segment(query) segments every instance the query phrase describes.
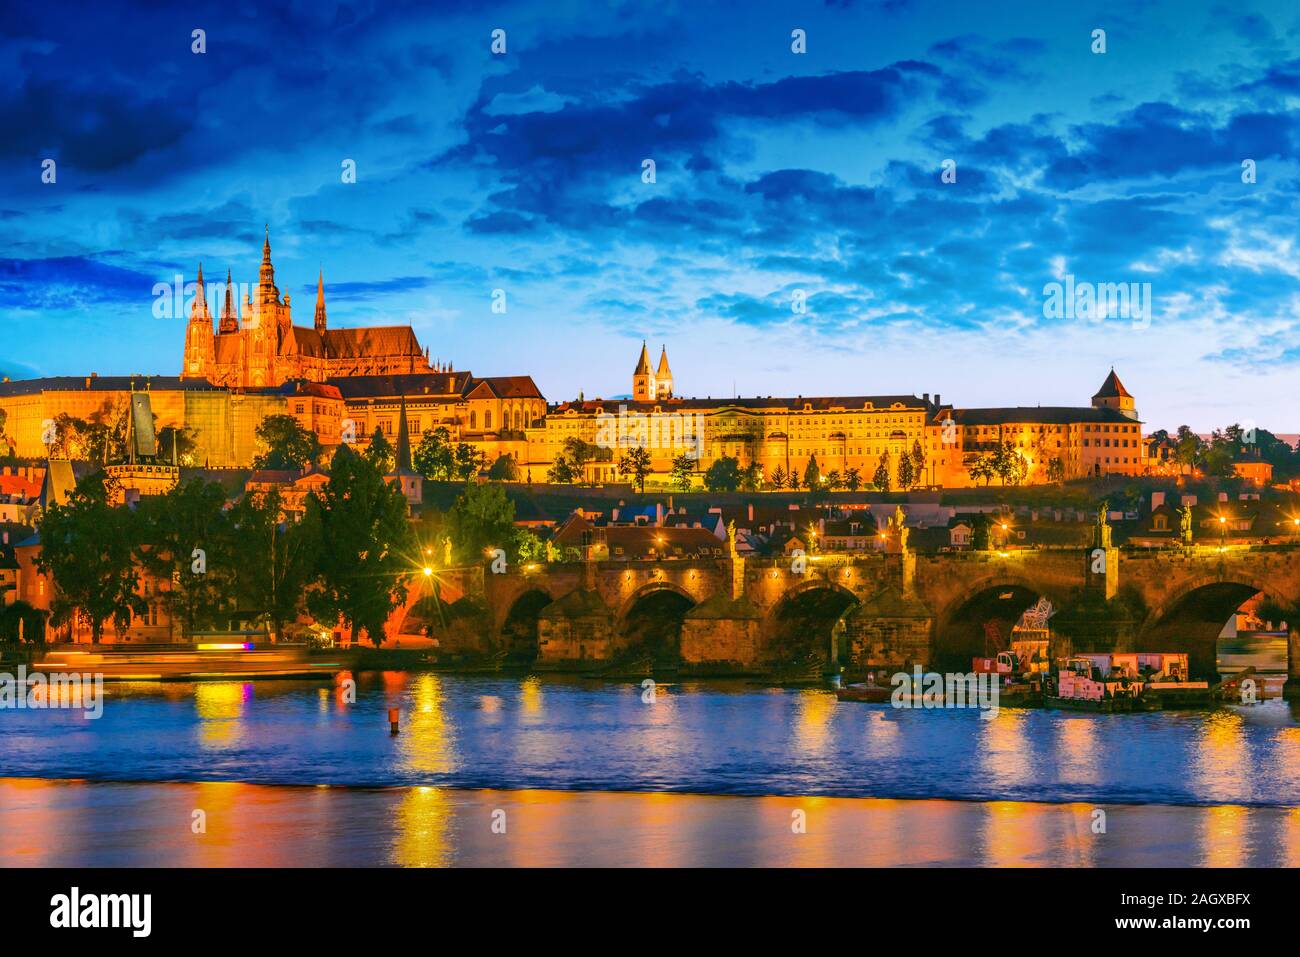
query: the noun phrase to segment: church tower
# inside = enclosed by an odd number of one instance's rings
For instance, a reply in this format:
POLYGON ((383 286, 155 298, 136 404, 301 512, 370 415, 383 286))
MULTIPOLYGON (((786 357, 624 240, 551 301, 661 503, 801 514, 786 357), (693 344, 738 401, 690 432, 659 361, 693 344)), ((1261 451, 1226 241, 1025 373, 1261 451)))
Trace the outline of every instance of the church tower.
POLYGON ((673 379, 666 355, 666 346, 662 346, 660 358, 655 376, 655 391, 658 398, 671 398, 673 394, 673 379))
POLYGON ((645 342, 643 344, 638 363, 634 371, 633 380, 633 399, 639 401, 653 401, 656 397, 656 389, 655 376, 652 371, 645 342))
POLYGON ((318 288, 315 309, 314 324, 315 328, 318 333, 324 334, 326 330, 326 309, 323 288, 323 269, 318 276, 318 288))
POLYGON ((1125 416, 1134 420, 1138 419, 1134 398, 1125 388, 1112 367, 1111 371, 1100 389, 1092 398, 1092 407, 1097 408, 1109 408, 1118 410, 1125 416))
POLYGON ((215 358, 215 348, 212 319, 206 300, 206 292, 201 263, 198 272, 196 293, 192 303, 186 337, 183 377, 202 378, 210 374, 215 358))
POLYGON ((224 295, 224 302, 219 322, 218 332, 223 335, 238 332, 238 321, 233 302, 233 284, 229 268, 224 295))

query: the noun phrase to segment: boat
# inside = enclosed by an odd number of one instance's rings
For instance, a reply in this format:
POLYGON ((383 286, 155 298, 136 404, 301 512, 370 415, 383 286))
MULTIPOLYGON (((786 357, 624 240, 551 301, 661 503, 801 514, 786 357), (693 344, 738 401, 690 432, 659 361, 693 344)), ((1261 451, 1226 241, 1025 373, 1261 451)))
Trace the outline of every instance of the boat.
POLYGON ((91 673, 102 676, 104 681, 183 681, 249 679, 328 679, 349 667, 340 655, 313 655, 306 644, 215 641, 183 645, 84 646, 76 650, 51 650, 43 660, 32 665, 30 671, 45 673, 91 673))
POLYGON ((1054 679, 1049 678, 1044 693, 1044 703, 1049 707, 1065 709, 1108 713, 1117 712, 1134 712, 1160 710, 1161 702, 1159 697, 1144 695, 1144 682, 1127 671, 1127 662, 1118 662, 1114 659, 1127 656, 1090 654, 1074 656, 1063 662, 1054 679))
POLYGON ((890 700, 892 689, 886 686, 877 685, 873 683, 852 683, 835 688, 835 693, 838 700, 845 701, 876 703, 882 703, 890 700))

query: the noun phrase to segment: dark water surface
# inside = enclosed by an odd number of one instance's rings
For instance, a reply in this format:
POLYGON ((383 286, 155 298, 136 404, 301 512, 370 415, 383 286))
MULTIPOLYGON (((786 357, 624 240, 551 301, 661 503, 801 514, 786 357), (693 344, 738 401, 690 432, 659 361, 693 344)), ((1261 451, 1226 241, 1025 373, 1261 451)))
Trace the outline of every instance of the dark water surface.
POLYGON ((1300 720, 1284 701, 1210 711, 1115 715, 1005 709, 992 721, 967 710, 900 711, 881 705, 837 702, 830 691, 766 689, 738 682, 659 685, 653 703, 645 703, 641 687, 562 679, 385 673, 360 676, 356 703, 346 703, 336 685, 310 682, 226 682, 107 685, 103 718, 86 721, 79 712, 0 710, 0 777, 88 779, 98 781, 169 781, 589 791, 682 791, 715 794, 957 799, 1007 801, 1300 806, 1300 720), (388 707, 400 708, 402 731, 390 738, 386 719, 388 707))

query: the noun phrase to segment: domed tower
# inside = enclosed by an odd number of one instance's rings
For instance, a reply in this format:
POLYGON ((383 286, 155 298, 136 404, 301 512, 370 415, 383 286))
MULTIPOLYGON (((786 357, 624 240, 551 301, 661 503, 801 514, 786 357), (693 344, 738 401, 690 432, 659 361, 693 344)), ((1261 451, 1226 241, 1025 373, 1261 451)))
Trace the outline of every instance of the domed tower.
POLYGON ((666 346, 662 346, 661 355, 655 376, 656 393, 658 398, 671 398, 673 394, 673 378, 666 355, 666 346))
POLYGON ((1092 398, 1092 407, 1097 408, 1109 408, 1118 410, 1127 417, 1137 421, 1138 417, 1133 396, 1127 391, 1112 367, 1111 371, 1100 389, 1092 398))

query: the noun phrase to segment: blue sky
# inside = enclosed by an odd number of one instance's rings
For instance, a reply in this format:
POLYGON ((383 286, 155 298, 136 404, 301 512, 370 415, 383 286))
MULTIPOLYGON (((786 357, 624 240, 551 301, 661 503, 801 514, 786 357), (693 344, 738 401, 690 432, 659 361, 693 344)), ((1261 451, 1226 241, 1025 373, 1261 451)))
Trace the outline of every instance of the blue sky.
POLYGON ((411 323, 432 354, 482 375, 531 373, 550 400, 627 393, 641 339, 667 344, 679 391, 692 395, 936 393, 960 405, 1085 404, 1113 363, 1151 428, 1249 421, 1286 433, 1300 426, 1300 261, 1296 251, 1300 174, 1300 9, 1292 2, 969 3, 896 0, 714 4, 302 2, 269 9, 238 0, 138 11, 109 2, 0 8, 0 374, 177 373, 185 320, 154 318, 154 285, 181 272, 255 282, 263 224, 269 222, 279 287, 293 296, 296 321, 309 324, 317 270, 323 267, 332 324, 411 323), (1045 318, 1043 286, 1069 275, 1088 283, 1151 283, 1150 320, 1045 318), (207 53, 191 53, 193 29, 206 30, 207 53), (43 159, 57 161, 57 182, 41 183, 43 159), (806 30, 807 53, 791 52, 793 29, 806 30), (506 290, 507 313, 491 312, 493 289, 506 290), (1242 183, 1242 159, 1256 160, 1257 182, 1242 183), (943 160, 956 161, 957 182, 940 182, 943 160), (1092 30, 1106 30, 1106 53, 1092 53, 1092 30), (506 30, 506 54, 489 50, 496 28, 506 30), (357 182, 341 182, 341 163, 355 160, 357 182), (642 182, 643 159, 655 160, 656 182, 642 182), (790 308, 798 290, 808 297, 803 315, 790 308))

